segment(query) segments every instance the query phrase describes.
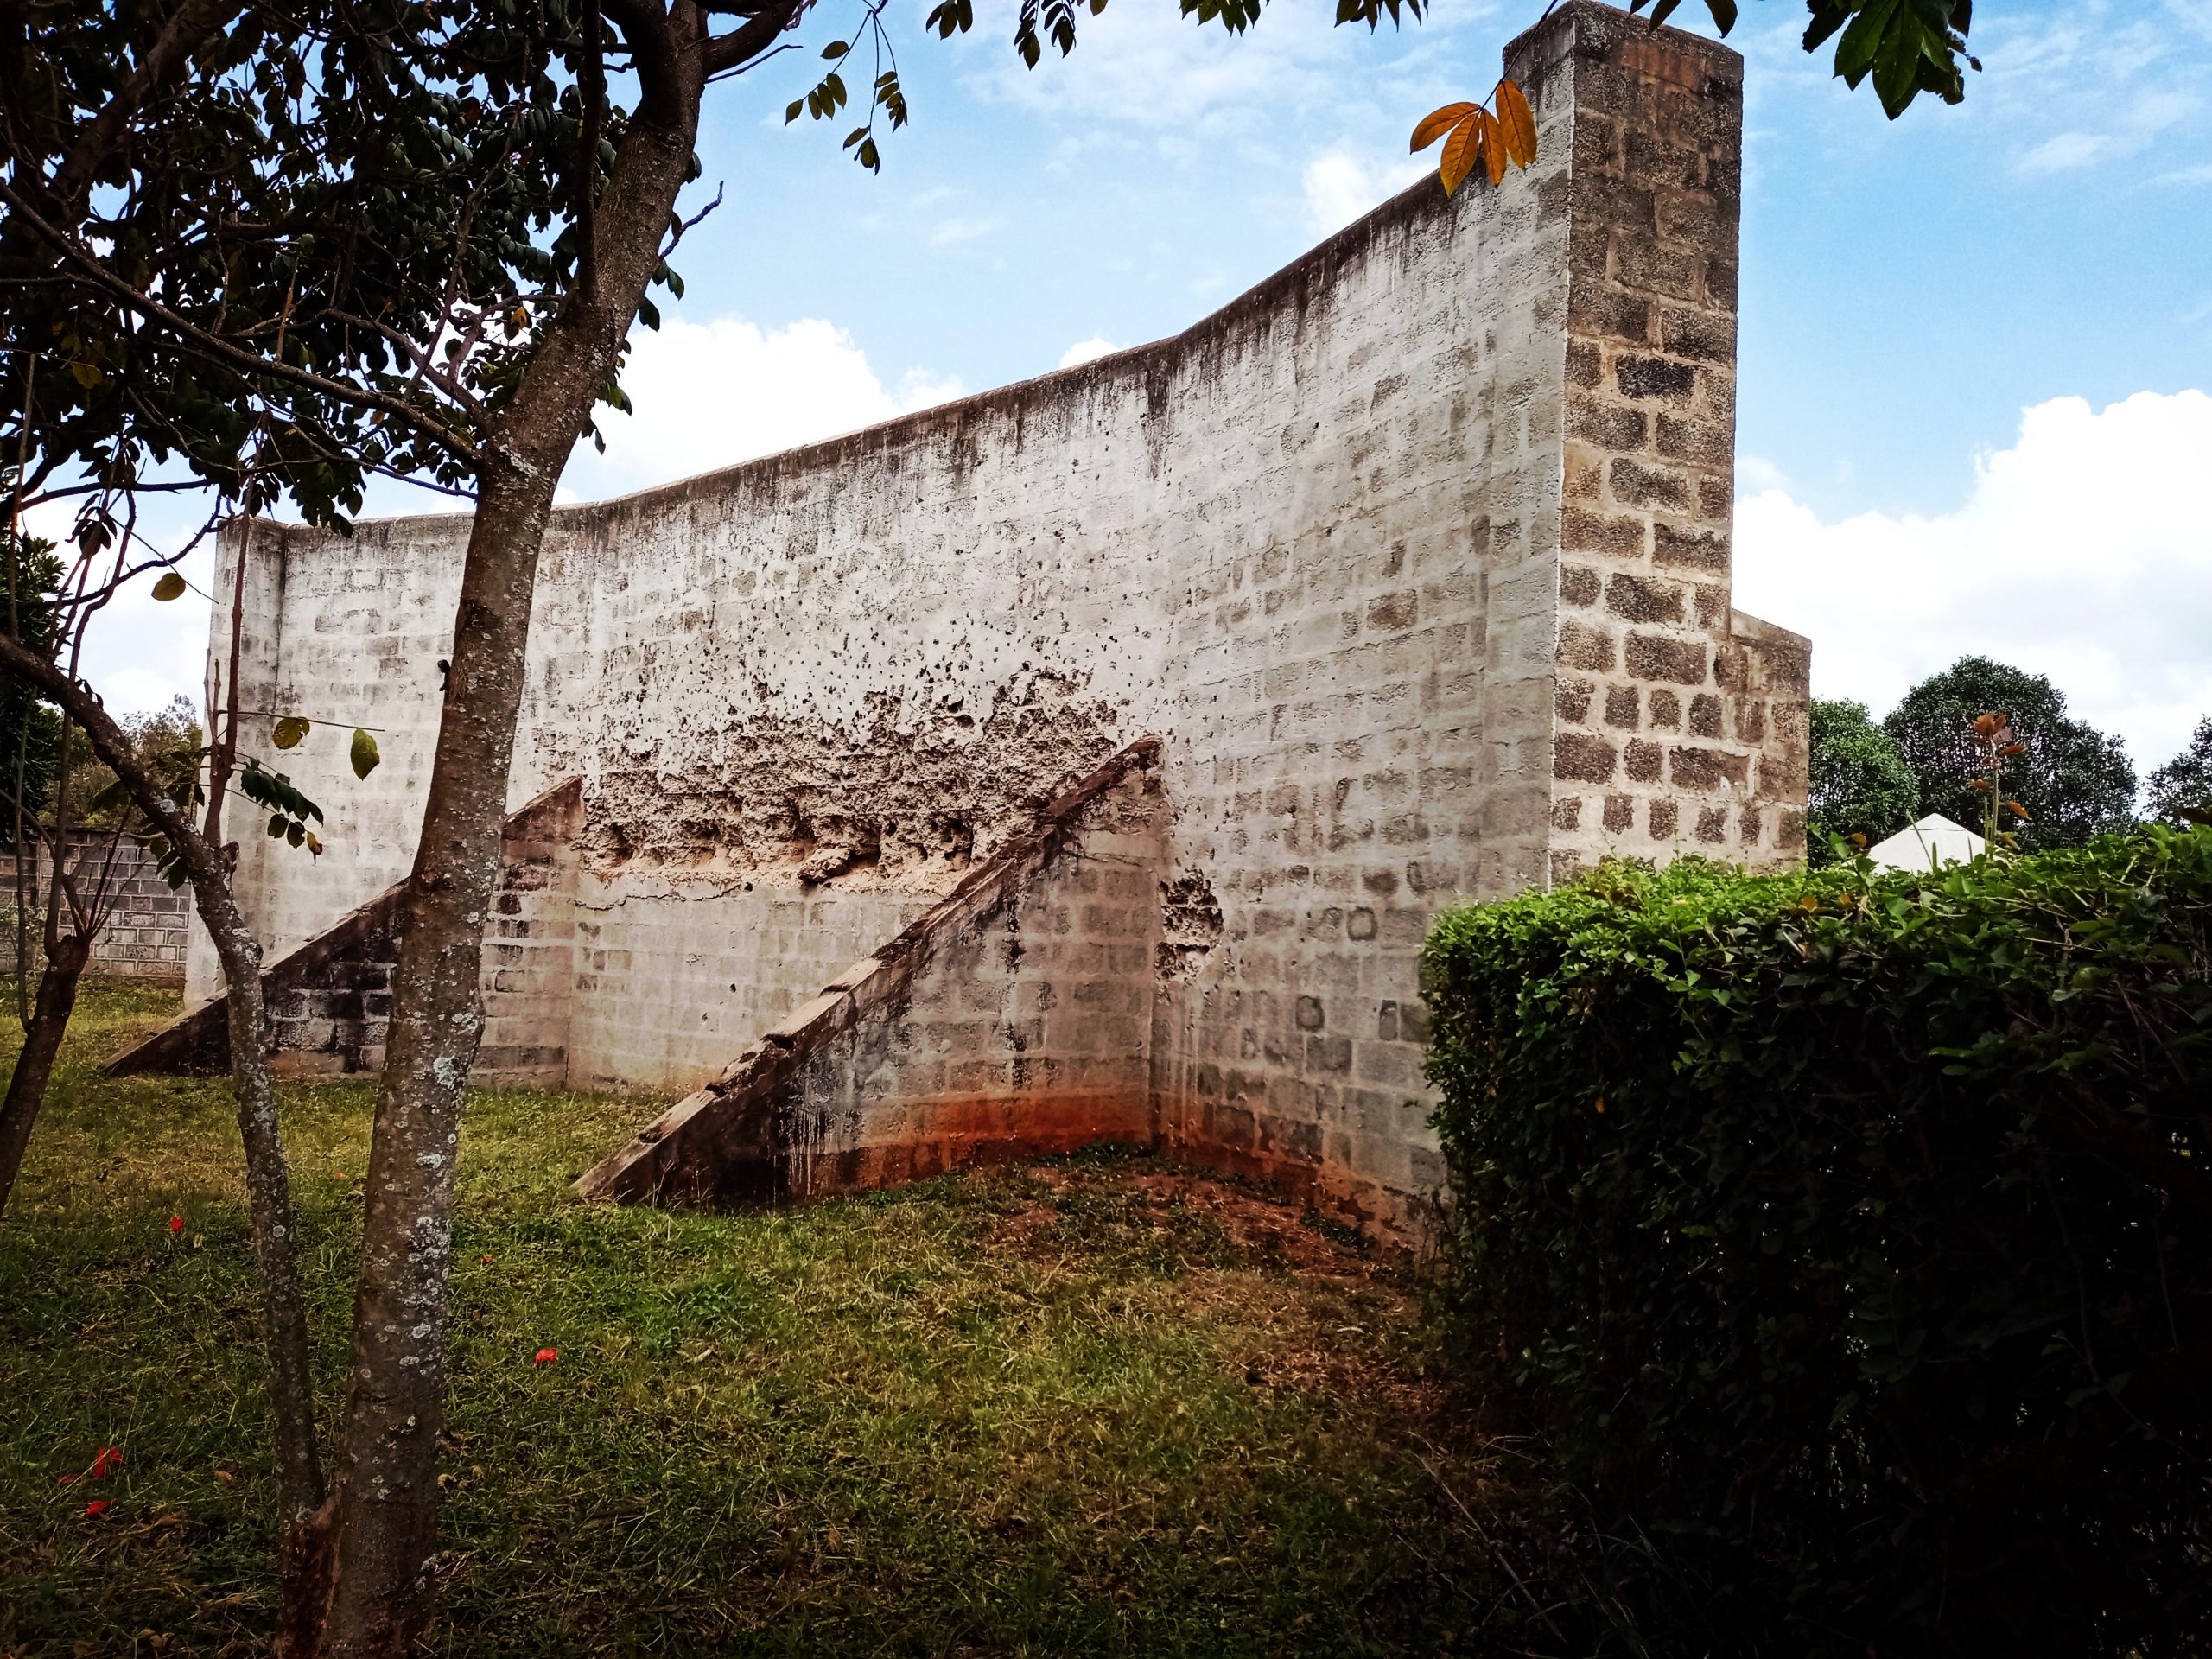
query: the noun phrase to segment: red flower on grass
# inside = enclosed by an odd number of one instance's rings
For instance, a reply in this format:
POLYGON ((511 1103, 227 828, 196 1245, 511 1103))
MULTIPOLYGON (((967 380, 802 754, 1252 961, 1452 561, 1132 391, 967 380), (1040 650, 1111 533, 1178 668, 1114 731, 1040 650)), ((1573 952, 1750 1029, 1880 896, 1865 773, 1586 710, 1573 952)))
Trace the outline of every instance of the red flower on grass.
POLYGON ((103 1448, 97 1455, 88 1474, 93 1478, 104 1478, 124 1463, 124 1455, 119 1448, 111 1446, 103 1448))
POLYGON ((554 1347, 543 1347, 534 1355, 533 1365, 541 1367, 555 1363, 558 1358, 557 1351, 554 1347))
POLYGON ((86 1503, 84 1514, 86 1518, 98 1518, 105 1515, 111 1506, 111 1500, 97 1499, 86 1503))
POLYGON ((181 1233, 186 1226, 185 1219, 180 1215, 172 1215, 168 1222, 168 1230, 172 1235, 181 1233))

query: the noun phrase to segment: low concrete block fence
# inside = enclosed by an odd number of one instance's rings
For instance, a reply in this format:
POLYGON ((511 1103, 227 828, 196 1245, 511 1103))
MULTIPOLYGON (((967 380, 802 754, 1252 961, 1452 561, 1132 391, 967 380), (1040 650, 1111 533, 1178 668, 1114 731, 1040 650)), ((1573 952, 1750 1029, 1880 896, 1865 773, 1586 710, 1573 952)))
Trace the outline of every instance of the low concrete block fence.
MULTIPOLYGON (((143 848, 127 839, 112 845, 104 836, 79 840, 69 847, 69 868, 73 877, 90 884, 105 864, 111 909, 93 944, 89 973, 172 988, 183 986, 188 948, 190 890, 170 888, 143 848)), ((27 899, 35 968, 52 875, 47 849, 36 844, 25 848, 0 849, 0 917, 4 918, 10 950, 14 941, 19 874, 27 899)))

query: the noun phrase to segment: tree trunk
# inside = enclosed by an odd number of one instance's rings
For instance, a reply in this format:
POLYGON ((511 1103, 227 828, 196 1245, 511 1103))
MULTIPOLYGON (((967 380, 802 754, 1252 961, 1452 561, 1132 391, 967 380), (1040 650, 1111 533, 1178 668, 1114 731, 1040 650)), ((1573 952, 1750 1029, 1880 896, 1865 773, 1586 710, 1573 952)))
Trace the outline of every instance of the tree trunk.
POLYGON ((348 1403, 334 1504, 334 1573, 324 1651, 349 1659, 403 1656, 425 1632, 430 1611, 454 1163, 463 1088, 481 1036, 480 975, 484 923, 494 895, 538 556, 556 481, 601 390, 613 379, 624 336, 652 273, 690 157, 703 76, 693 51, 677 122, 635 119, 624 137, 596 226, 596 294, 573 295, 537 353, 487 454, 465 560, 448 685, 416 857, 407 890, 386 1055, 375 1116, 350 1358, 348 1403))
POLYGON ((91 942, 73 933, 59 936, 48 951, 30 1019, 0 1110, 0 1220, 3 1218, 33 1126, 42 1107, 52 1071, 72 1014, 80 978, 90 954, 91 942))
POLYGON ((36 689, 84 728, 98 757, 124 780, 137 808, 176 848, 226 976, 231 1054, 269 1361, 269 1386, 283 1510, 279 1652, 311 1652, 289 1633, 307 1630, 321 1605, 321 1586, 327 1578, 318 1516, 323 1503, 323 1479, 316 1440, 308 1342, 286 1164, 267 1059, 259 946, 232 894, 227 860, 179 814, 99 701, 86 687, 15 639, 0 634, 0 669, 36 689))

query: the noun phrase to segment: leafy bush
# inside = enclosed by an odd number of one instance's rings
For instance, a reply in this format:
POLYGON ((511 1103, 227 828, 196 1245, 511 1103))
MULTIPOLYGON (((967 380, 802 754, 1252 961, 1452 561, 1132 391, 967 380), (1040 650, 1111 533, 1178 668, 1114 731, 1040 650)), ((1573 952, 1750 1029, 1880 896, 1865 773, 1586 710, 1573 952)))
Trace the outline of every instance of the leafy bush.
POLYGON ((1452 1307, 1462 1349, 1491 1402, 1538 1434, 1607 1554, 1592 1573, 1611 1631, 1674 1624, 1652 1651, 1917 1652, 2203 1653, 2212 1618, 2212 834, 2150 829, 2074 850, 1880 877, 1862 861, 1814 874, 1752 878, 1706 863, 1602 867, 1580 886, 1445 915, 1425 956, 1440 1130, 1454 1181, 1452 1307))

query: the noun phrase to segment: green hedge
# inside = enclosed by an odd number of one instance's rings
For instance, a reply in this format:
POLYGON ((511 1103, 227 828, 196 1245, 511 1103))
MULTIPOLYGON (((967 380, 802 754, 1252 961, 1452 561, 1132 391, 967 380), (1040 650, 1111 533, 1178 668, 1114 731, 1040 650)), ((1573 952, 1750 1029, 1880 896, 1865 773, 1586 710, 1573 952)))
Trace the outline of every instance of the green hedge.
POLYGON ((1701 1623, 1695 1639, 1718 1651, 2200 1653, 2212 1642, 2212 834, 2149 830, 2074 849, 1917 875, 1877 875, 1866 864, 1759 879, 1692 860, 1662 869, 1610 864, 1573 887, 1446 914, 1425 955, 1440 1129, 1454 1180, 1452 1306, 1459 1338, 1500 1425, 1534 1432, 1597 1536, 1633 1542, 1604 1565, 1613 1618, 1701 1623))

